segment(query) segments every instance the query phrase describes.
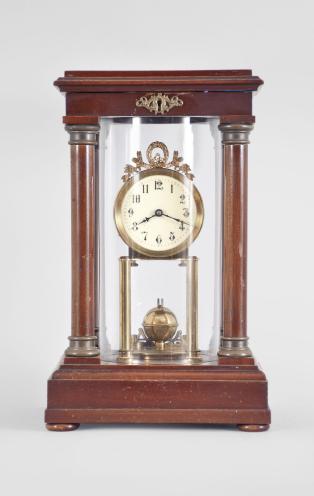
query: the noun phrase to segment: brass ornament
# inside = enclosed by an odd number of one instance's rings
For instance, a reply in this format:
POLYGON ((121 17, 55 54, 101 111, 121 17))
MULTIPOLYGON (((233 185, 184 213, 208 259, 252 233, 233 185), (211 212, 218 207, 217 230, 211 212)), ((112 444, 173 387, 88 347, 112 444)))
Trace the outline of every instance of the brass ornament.
POLYGON ((174 338, 177 331, 178 326, 178 322, 174 313, 163 305, 163 300, 158 299, 157 306, 151 309, 145 316, 143 321, 143 325, 144 333, 147 339, 156 343, 160 343, 162 344, 174 338))
POLYGON ((168 163, 169 153, 167 146, 163 143, 159 141, 155 141, 149 145, 146 151, 146 155, 148 163, 144 162, 141 151, 137 151, 137 156, 131 160, 136 164, 134 165, 127 164, 124 169, 124 174, 122 177, 123 182, 126 182, 136 174, 144 170, 155 168, 159 168, 172 169, 185 175, 192 182, 195 176, 192 174, 190 166, 184 163, 182 165, 183 158, 179 156, 178 151, 174 151, 172 160, 168 163), (155 153, 154 154, 155 150, 160 150, 155 153))
POLYGON ((155 115, 160 114, 164 114, 164 112, 167 112, 174 107, 179 107, 183 106, 183 101, 177 95, 171 96, 160 93, 155 94, 149 94, 141 97, 136 100, 136 107, 143 107, 150 111, 155 113, 155 115))
POLYGON ((165 356, 175 357, 181 359, 186 356, 186 339, 181 330, 178 330, 178 321, 175 315, 170 309, 165 307, 163 303, 163 299, 157 299, 157 306, 148 311, 143 319, 142 328, 138 328, 138 334, 132 336, 133 357, 144 358, 146 362, 155 359, 161 359, 165 356))

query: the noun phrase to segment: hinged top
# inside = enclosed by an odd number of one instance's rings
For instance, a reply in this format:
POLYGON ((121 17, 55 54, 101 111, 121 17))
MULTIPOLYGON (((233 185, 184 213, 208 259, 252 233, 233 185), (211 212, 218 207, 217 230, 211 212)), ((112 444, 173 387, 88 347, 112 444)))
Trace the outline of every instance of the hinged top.
POLYGON ((197 71, 66 71, 64 76, 57 79, 54 83, 62 92, 96 92, 100 93, 115 92, 153 91, 157 90, 172 91, 198 91, 202 92, 219 91, 235 91, 240 92, 255 91, 264 82, 257 76, 253 76, 251 70, 201 70, 197 71))

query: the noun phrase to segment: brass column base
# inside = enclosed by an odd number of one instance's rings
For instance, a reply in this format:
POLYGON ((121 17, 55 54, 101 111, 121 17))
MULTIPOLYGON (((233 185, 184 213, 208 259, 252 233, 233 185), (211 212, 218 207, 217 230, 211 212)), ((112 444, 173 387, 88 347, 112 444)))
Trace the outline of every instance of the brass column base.
POLYGON ((97 345, 97 336, 82 336, 78 337, 74 336, 71 336, 68 338, 70 342, 70 346, 66 349, 65 354, 67 356, 80 357, 84 357, 97 356, 101 353, 97 345))
POLYGON ((252 353, 250 349, 247 345, 248 339, 247 337, 243 338, 230 338, 222 337, 220 343, 220 347, 218 353, 219 356, 228 357, 251 357, 252 353))

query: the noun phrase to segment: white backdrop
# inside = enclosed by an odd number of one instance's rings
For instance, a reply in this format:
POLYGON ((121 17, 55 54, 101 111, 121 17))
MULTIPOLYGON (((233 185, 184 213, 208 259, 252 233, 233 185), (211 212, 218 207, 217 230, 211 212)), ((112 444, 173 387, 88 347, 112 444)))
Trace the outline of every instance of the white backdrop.
POLYGON ((231 490, 233 495, 290 494, 313 494, 313 422, 314 414, 312 354, 314 342, 313 309, 314 304, 313 167, 312 149, 314 92, 313 39, 313 6, 310 0, 268 2, 195 0, 111 2, 104 0, 54 2, 13 0, 2 5, 0 34, 1 60, 0 124, 1 148, 1 353, 0 465, 3 472, 0 481, 2 495, 51 495, 57 492, 80 495, 101 490, 109 494, 189 495, 204 492, 225 495, 231 490), (47 379, 65 347, 70 327, 70 279, 69 152, 61 118, 64 113, 64 98, 52 87, 52 81, 68 69, 230 69, 250 68, 266 82, 254 100, 257 123, 251 137, 249 176, 249 287, 248 313, 250 344, 269 377, 273 423, 270 431, 262 434, 248 434, 229 429, 194 427, 85 427, 71 433, 60 434, 45 432, 43 421, 47 379))

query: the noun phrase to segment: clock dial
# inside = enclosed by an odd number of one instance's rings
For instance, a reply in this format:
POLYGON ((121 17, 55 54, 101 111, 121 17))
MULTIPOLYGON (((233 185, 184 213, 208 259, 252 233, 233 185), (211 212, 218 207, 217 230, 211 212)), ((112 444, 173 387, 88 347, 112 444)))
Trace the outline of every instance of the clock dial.
POLYGON ((115 218, 118 231, 125 242, 132 248, 142 254, 149 256, 165 257, 181 252, 195 239, 201 229, 203 218, 203 204, 200 194, 193 184, 182 175, 174 171, 168 171, 160 168, 149 171, 142 172, 124 185, 119 192, 115 206, 115 218))

